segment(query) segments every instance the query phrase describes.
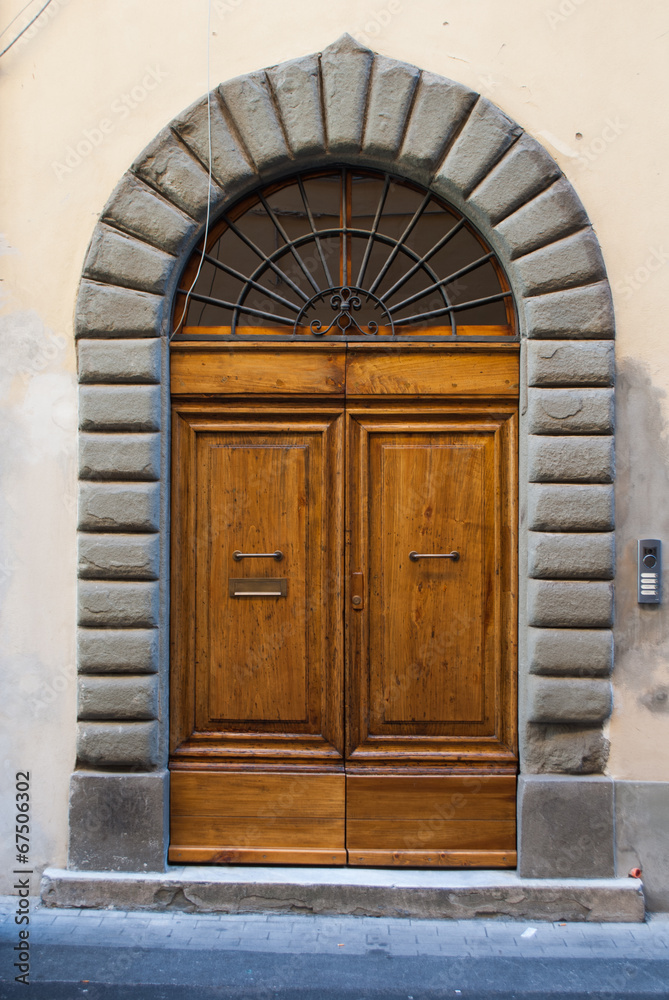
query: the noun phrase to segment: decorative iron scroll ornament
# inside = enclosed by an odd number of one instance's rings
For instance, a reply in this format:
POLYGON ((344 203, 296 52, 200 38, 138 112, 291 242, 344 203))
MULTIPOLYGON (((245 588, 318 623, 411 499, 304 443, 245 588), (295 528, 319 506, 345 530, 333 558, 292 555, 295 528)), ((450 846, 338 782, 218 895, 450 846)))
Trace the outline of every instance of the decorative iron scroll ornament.
POLYGON ((308 324, 314 335, 327 335, 335 327, 343 334, 353 332, 353 328, 363 335, 374 335, 378 333, 379 323, 373 319, 369 319, 365 326, 360 326, 352 311, 361 311, 363 298, 383 313, 385 320, 382 326, 387 327, 389 334, 394 335, 394 325, 391 315, 380 300, 365 290, 345 286, 315 295, 301 311, 295 322, 294 329, 295 334, 305 323, 305 319, 311 311, 329 296, 331 308, 338 313, 325 329, 320 319, 314 319, 308 324))
POLYGON ((202 336, 349 337, 421 337, 499 336, 503 340, 515 335, 515 318, 510 288, 498 260, 472 225, 434 193, 398 177, 373 171, 333 167, 307 172, 267 186, 231 207, 211 229, 204 254, 197 248, 184 273, 174 309, 178 340, 202 336), (199 275, 186 300, 186 290, 199 275))

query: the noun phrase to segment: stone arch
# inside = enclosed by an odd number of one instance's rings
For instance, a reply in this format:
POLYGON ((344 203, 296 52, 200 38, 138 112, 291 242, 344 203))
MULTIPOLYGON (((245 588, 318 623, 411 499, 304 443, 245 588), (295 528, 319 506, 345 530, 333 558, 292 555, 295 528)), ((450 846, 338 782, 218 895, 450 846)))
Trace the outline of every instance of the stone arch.
MULTIPOLYGON (((601 728, 611 709, 613 533, 613 315, 610 291, 598 242, 579 198, 545 149, 488 100, 460 84, 374 53, 345 35, 322 52, 224 82, 211 93, 212 216, 261 183, 312 165, 340 162, 389 170, 429 187, 452 204, 478 227, 504 266, 517 302, 524 360, 521 402, 520 705, 522 774, 601 774, 608 748, 601 728)), ((167 739, 169 387, 167 381, 167 338, 173 297, 182 269, 203 232, 208 190, 207 97, 174 119, 139 156, 112 194, 95 229, 85 263, 76 309, 80 389, 79 630, 79 707, 78 766, 71 787, 71 867, 139 870, 164 866, 167 739), (90 819, 123 808, 130 818, 118 829, 90 819)), ((609 808, 609 783, 598 781, 605 813, 609 808)), ((585 859, 583 874, 611 874, 593 871, 585 859)), ((530 794, 542 795, 538 778, 530 794)))

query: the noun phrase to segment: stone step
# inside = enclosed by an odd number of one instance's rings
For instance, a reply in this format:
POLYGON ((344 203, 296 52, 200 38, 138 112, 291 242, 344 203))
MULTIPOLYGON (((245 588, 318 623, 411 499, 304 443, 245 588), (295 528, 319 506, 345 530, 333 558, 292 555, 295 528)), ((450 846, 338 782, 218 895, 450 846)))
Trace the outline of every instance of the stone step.
POLYGON ((606 922, 644 922, 645 914, 642 881, 630 878, 592 879, 527 879, 508 871, 475 871, 233 866, 174 866, 167 872, 107 872, 46 869, 42 879, 41 895, 45 906, 77 908, 109 908, 135 910, 241 913, 265 912, 398 917, 420 919, 501 919, 606 922))

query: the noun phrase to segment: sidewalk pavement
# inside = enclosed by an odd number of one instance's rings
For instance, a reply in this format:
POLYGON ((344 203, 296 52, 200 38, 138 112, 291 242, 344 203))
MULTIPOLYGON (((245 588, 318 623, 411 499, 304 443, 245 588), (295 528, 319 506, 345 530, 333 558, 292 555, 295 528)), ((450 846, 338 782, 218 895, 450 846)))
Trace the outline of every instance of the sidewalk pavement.
POLYGON ((306 914, 205 914, 172 912, 45 909, 32 898, 29 929, 30 988, 15 982, 19 925, 14 922, 17 897, 0 897, 0 1000, 27 997, 31 1000, 186 1000, 275 1000, 485 1000, 526 1000, 597 997, 609 999, 669 998, 669 916, 655 915, 643 924, 428 920, 390 918, 318 916, 306 914))

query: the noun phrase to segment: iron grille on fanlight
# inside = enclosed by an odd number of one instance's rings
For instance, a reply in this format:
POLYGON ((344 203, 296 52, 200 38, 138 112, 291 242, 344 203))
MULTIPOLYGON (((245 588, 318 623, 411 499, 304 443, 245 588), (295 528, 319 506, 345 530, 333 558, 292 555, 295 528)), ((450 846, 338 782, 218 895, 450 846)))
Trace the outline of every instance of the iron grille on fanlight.
POLYGON ((195 250, 183 274, 176 300, 173 326, 175 339, 267 338, 386 339, 510 339, 516 334, 512 295, 499 261, 472 225, 434 193, 389 174, 338 167, 307 172, 270 185, 245 198, 221 216, 209 232, 204 253, 202 245, 195 250))

